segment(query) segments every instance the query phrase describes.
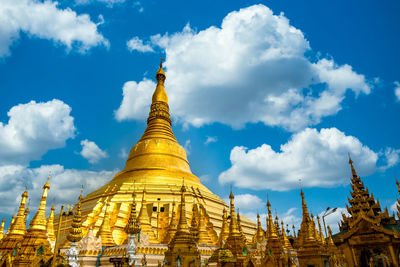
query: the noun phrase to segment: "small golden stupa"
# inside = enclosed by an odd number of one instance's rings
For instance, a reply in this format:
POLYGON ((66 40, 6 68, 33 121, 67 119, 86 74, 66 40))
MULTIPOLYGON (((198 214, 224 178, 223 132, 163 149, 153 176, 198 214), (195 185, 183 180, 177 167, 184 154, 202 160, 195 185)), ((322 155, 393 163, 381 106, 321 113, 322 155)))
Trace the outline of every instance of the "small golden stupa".
MULTIPOLYGON (((172 131, 167 94, 164 85, 166 76, 161 63, 156 75, 157 85, 152 98, 152 102, 145 132, 137 143, 131 148, 130 153, 123 170, 110 181, 95 191, 88 194, 82 201, 82 226, 84 236, 91 226, 95 235, 107 233, 107 245, 120 245, 126 242, 128 236, 124 230, 128 222, 130 206, 133 192, 138 198, 137 206, 142 233, 146 235, 150 244, 162 244, 169 241, 176 230, 171 228, 176 227, 173 206, 174 200, 179 198, 182 178, 185 182, 187 210, 184 214, 191 223, 192 206, 197 205, 202 219, 202 231, 203 241, 210 245, 216 245, 223 222, 221 215, 227 206, 221 198, 213 193, 200 182, 199 178, 192 174, 185 150, 177 141, 172 131), (207 231, 207 238, 204 231, 207 231)), ((243 216, 241 222, 243 234, 250 240, 255 232, 255 223, 243 216)), ((72 222, 72 216, 67 216, 66 221, 61 226, 59 245, 67 246, 66 237, 72 222)), ((58 214, 54 219, 55 224, 54 229, 58 227, 58 214)))

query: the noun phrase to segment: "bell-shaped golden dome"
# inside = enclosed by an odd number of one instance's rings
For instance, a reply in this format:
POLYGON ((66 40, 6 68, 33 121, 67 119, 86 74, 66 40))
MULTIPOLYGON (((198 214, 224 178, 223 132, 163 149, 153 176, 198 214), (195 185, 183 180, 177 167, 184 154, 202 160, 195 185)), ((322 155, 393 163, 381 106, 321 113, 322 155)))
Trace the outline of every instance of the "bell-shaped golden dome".
POLYGON ((178 143, 172 131, 168 102, 168 98, 165 90, 164 83, 166 77, 161 62, 160 67, 156 74, 157 86, 152 98, 152 102, 149 115, 147 121, 147 127, 141 138, 136 145, 132 147, 124 169, 121 173, 117 175, 114 179, 118 179, 120 176, 124 177, 127 175, 131 176, 133 172, 139 171, 160 170, 174 172, 179 181, 184 177, 195 182, 199 182, 198 178, 192 175, 184 148, 178 143))

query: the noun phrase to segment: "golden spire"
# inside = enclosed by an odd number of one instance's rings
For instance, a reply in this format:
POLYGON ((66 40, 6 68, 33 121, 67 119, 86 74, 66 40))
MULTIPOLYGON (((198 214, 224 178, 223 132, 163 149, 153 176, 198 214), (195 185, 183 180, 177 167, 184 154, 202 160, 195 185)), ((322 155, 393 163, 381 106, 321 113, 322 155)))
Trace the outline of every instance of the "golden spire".
POLYGON ((309 216, 308 208, 307 207, 304 196, 304 193, 301 188, 301 194, 300 194, 302 199, 302 203, 303 219, 303 223, 308 217, 308 221, 310 217, 309 216))
POLYGON ((285 233, 285 230, 283 221, 281 221, 282 237, 282 246, 284 250, 289 250, 293 249, 290 242, 285 233))
POLYGON ((353 178, 357 178, 358 177, 353 165, 353 162, 350 156, 350 153, 348 153, 349 161, 349 165, 350 163, 353 178))
POLYGON ((326 243, 322 230, 320 222, 320 219, 318 215, 317 217, 318 225, 320 237, 320 239, 322 243, 323 244, 325 245, 326 243))
MULTIPOLYGON (((70 230, 67 236, 67 239, 71 242, 79 242, 82 238, 83 237, 82 230, 82 224, 81 211, 82 193, 82 189, 79 197, 79 201, 76 205, 76 212, 75 212, 70 230)), ((52 210, 54 209, 54 205, 53 204, 52 210)), ((107 246, 104 243, 103 244, 103 246, 107 246)), ((100 233, 101 229, 101 227, 99 231, 100 233)), ((103 242, 103 238, 102 241, 103 242)))
POLYGON ((329 246, 335 246, 334 241, 333 243, 332 232, 330 226, 328 225, 327 227, 329 236, 328 238, 328 242, 327 242, 329 246))
POLYGON ((3 218, 0 229, 0 241, 3 239, 4 235, 5 222, 5 218, 3 218))
POLYGON ((14 213, 11 219, 10 225, 10 229, 13 224, 14 224, 15 220, 15 213, 14 213))
POLYGON ((12 235, 24 235, 26 231, 25 215, 24 214, 25 210, 25 206, 28 195, 27 189, 25 189, 21 196, 21 200, 17 215, 14 221, 12 220, 10 227, 9 234, 12 235))
POLYGON ((230 201, 230 218, 231 216, 230 223, 229 232, 229 236, 234 235, 240 235, 240 233, 237 222, 237 218, 235 213, 234 200, 234 196, 232 192, 232 187, 229 195, 230 201))
POLYGON ((47 180, 44 186, 43 187, 43 191, 41 199, 37 213, 35 215, 32 220, 31 220, 29 229, 32 230, 38 230, 47 231, 47 221, 45 212, 47 199, 48 191, 50 188, 49 180, 51 176, 49 175, 47 180))
POLYGON ((223 240, 226 240, 229 234, 229 227, 227 219, 227 212, 225 208, 223 210, 222 221, 222 225, 220 234, 218 240, 218 245, 221 246, 223 242, 223 240))
POLYGON ((54 201, 53 204, 51 208, 51 211, 49 217, 47 221, 47 232, 48 236, 51 241, 55 241, 54 226, 53 227, 54 219, 54 212, 55 208, 54 205, 54 201))
POLYGON ((168 104, 168 97, 165 91, 164 83, 166 78, 166 76, 162 66, 162 58, 160 61, 160 66, 155 76, 157 81, 157 86, 155 91, 152 97, 152 101, 153 103, 158 102, 163 102, 167 104, 168 104))
POLYGON ((108 201, 106 206, 105 208, 105 212, 104 216, 103 221, 98 232, 97 233, 97 237, 100 237, 102 242, 102 246, 114 246, 115 244, 114 240, 113 239, 112 233, 110 225, 110 202, 108 201))
POLYGON ((188 225, 187 222, 186 218, 185 199, 185 194, 186 190, 183 182, 181 189, 181 199, 180 212, 180 216, 178 225, 177 230, 179 232, 185 232, 189 233, 188 225))
POLYGON ((205 223, 204 222, 205 218, 204 214, 205 210, 204 209, 200 209, 199 214, 200 215, 199 217, 198 236, 198 243, 201 244, 212 244, 211 239, 208 234, 205 223))
POLYGON ((304 245, 307 242, 311 242, 316 241, 316 233, 315 235, 316 230, 314 221, 311 220, 305 200, 304 196, 304 192, 301 190, 303 217, 298 237, 299 243, 300 241, 300 246, 304 245))
POLYGON ((314 216, 311 212, 311 224, 313 229, 314 237, 318 242, 321 242, 320 234, 318 233, 315 222, 314 217, 314 216))
POLYGON ((125 228, 126 233, 132 235, 136 234, 140 232, 140 227, 137 218, 136 214, 136 210, 135 193, 133 192, 132 196, 132 200, 130 213, 129 218, 127 224, 125 228))
POLYGON ((257 228, 256 232, 253 237, 253 243, 260 242, 261 242, 264 236, 264 230, 263 230, 261 225, 260 216, 258 212, 257 213, 257 228))
POLYGON ((275 226, 273 222, 273 218, 271 210, 271 202, 270 204, 269 199, 267 199, 268 216, 267 221, 267 239, 273 238, 277 238, 278 236, 276 232, 276 230, 275 226))

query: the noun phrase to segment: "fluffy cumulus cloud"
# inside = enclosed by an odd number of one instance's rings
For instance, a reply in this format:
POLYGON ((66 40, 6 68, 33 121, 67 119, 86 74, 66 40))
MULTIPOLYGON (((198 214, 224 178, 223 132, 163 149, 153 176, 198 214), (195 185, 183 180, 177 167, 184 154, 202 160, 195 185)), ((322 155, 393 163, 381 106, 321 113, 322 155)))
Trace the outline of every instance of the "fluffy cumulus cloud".
MULTIPOLYGON (((154 48, 165 49, 167 73, 166 87, 169 95, 171 110, 176 117, 184 123, 196 126, 218 122, 237 128, 243 127, 248 122, 254 123, 259 122, 272 126, 279 126, 291 131, 296 131, 320 122, 323 117, 335 114, 341 109, 341 104, 347 91, 352 91, 355 95, 370 93, 371 87, 364 76, 354 71, 350 65, 340 65, 330 58, 312 60, 305 55, 311 49, 301 30, 294 28, 283 14, 276 15, 265 5, 255 5, 228 14, 223 20, 221 26, 213 26, 201 31, 196 31, 188 25, 180 32, 153 36, 149 39, 154 48)), ((142 98, 135 93, 128 95, 124 91, 124 98, 122 102, 133 102, 138 106, 144 106, 137 98, 148 103, 151 98, 142 98), (126 100, 127 96, 132 100, 126 100)), ((132 108, 129 112, 119 117, 119 120, 143 118, 143 112, 138 108, 132 108)))
POLYGON ((299 178, 303 187, 331 187, 349 183, 350 169, 347 161, 347 153, 350 153, 359 175, 368 175, 381 168, 392 166, 398 162, 398 150, 395 154, 394 149, 389 149, 387 153, 374 152, 353 136, 349 136, 335 128, 323 129, 319 130, 307 128, 291 136, 288 142, 280 146, 280 151, 274 151, 269 144, 265 144, 253 149, 237 146, 232 149, 230 156, 232 166, 218 176, 220 184, 232 183, 236 186, 243 188, 249 188, 258 190, 268 189, 281 191, 299 188, 299 178), (381 167, 377 167, 377 162, 380 155, 387 164, 381 167))
POLYGON ((127 44, 128 49, 132 52, 133 51, 138 51, 143 53, 148 52, 154 52, 154 49, 148 44, 144 44, 142 40, 137 37, 134 37, 128 41, 127 44))
POLYGON ((126 82, 123 87, 123 98, 122 102, 120 106, 114 113, 116 120, 121 121, 127 119, 140 119, 144 118, 148 115, 150 104, 151 98, 155 85, 151 80, 145 79, 138 83, 132 81, 126 82))
MULTIPOLYGON (((235 195, 234 201, 235 203, 235 207, 240 209, 241 210, 246 211, 258 209, 264 209, 265 205, 263 201, 258 196, 250 194, 237 194, 239 195, 235 195)), ((230 199, 225 199, 225 203, 229 203, 230 199)))
POLYGON ((7 113, 9 119, 7 123, 0 122, 0 165, 19 164, 26 164, 33 160, 37 160, 50 149, 54 149, 64 147, 66 140, 75 136, 74 118, 70 115, 71 109, 68 105, 59 100, 54 100, 46 102, 38 102, 32 101, 26 104, 20 104, 13 107, 7 113))
POLYGON ((98 31, 98 24, 94 23, 87 14, 83 14, 79 15, 74 11, 69 8, 64 9, 60 9, 57 2, 32 0, 2 0, 0 7, 0 58, 11 54, 10 47, 19 37, 20 32, 23 32, 30 36, 44 39, 48 39, 66 46, 68 50, 77 47, 79 51, 83 52, 95 46, 103 45, 108 46, 108 41, 98 31))
MULTIPOLYGON (((71 169, 66 169, 61 165, 43 165, 39 167, 29 168, 29 163, 33 160, 39 160, 48 150, 64 147, 67 139, 73 138, 75 134, 74 118, 70 115, 71 109, 68 105, 59 100, 55 99, 51 101, 38 103, 34 101, 24 104, 20 104, 13 107, 7 112, 9 119, 7 123, 0 122, 0 212, 12 214, 19 203, 21 194, 27 186, 31 204, 31 211, 36 211, 42 192, 42 188, 50 172, 52 177, 50 181, 51 187, 48 198, 50 204, 54 198, 56 204, 70 203, 78 197, 81 185, 85 187, 85 192, 93 191, 100 185, 111 179, 116 171, 94 171, 71 169)), ((103 154, 93 148, 93 144, 98 148, 93 142, 84 140, 84 154, 91 160, 101 157, 103 154)))
MULTIPOLYGON (((49 190, 48 200, 49 206, 53 199, 58 206, 62 204, 71 204, 79 196, 81 184, 84 186, 84 192, 90 192, 96 189, 101 185, 104 184, 113 177, 116 171, 93 171, 70 169, 66 169, 60 165, 46 165, 36 168, 27 168, 21 165, 0 166, 0 199, 2 204, 0 206, 0 212, 11 214, 19 204, 20 196, 27 185, 29 197, 31 200, 31 211, 35 212, 40 200, 42 192, 42 188, 50 172, 52 176, 50 180, 51 189, 49 190)), ((34 213, 29 215, 32 219, 34 213)))
POLYGON ((394 82, 395 87, 394 91, 396 99, 396 101, 400 101, 400 83, 396 81, 397 82, 394 82))
POLYGON ((99 148, 97 144, 95 142, 85 139, 80 142, 82 149, 80 153, 80 155, 86 159, 91 163, 93 164, 108 156, 106 152, 99 148))

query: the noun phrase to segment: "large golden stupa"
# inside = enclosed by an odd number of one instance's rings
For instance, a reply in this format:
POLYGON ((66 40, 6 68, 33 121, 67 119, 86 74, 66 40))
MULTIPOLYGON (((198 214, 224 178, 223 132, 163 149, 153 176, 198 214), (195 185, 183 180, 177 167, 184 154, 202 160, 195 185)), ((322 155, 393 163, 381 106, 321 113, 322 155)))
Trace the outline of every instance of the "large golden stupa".
MULTIPOLYGON (((132 201, 132 193, 135 193, 139 211, 139 219, 143 232, 148 235, 149 243, 154 244, 165 243, 170 219, 174 203, 179 202, 181 185, 183 181, 186 187, 187 217, 188 221, 192 220, 190 211, 197 206, 201 207, 207 222, 206 228, 211 240, 209 245, 218 243, 218 235, 222 226, 222 217, 223 211, 227 206, 221 198, 214 194, 200 182, 199 178, 192 173, 184 148, 177 142, 171 127, 171 119, 169 111, 168 98, 164 85, 166 76, 161 64, 156 74, 157 85, 152 98, 152 102, 147 122, 147 128, 138 142, 131 148, 130 153, 123 170, 110 181, 95 191, 88 194, 82 201, 82 213, 84 234, 91 228, 96 236, 103 224, 106 212, 110 214, 110 226, 112 234, 112 241, 117 245, 123 244, 126 240, 127 236, 124 229, 128 221, 130 205, 132 201)), ((242 230, 250 240, 255 231, 255 223, 242 215, 242 230)), ((66 222, 62 223, 59 244, 66 244, 66 238, 73 216, 68 216, 66 222)), ((54 221, 57 230, 58 215, 56 215, 54 221)))

